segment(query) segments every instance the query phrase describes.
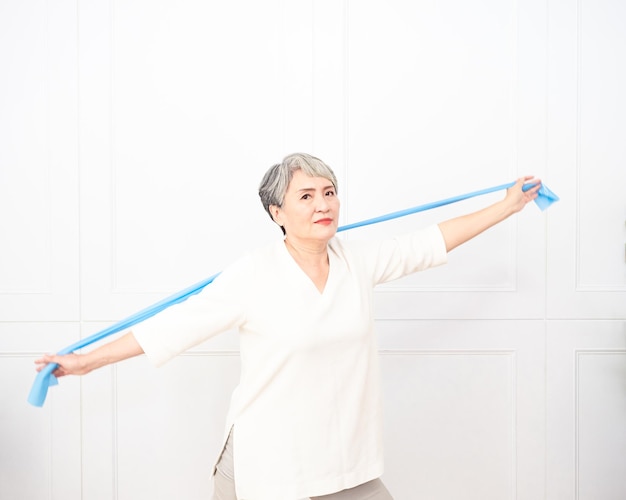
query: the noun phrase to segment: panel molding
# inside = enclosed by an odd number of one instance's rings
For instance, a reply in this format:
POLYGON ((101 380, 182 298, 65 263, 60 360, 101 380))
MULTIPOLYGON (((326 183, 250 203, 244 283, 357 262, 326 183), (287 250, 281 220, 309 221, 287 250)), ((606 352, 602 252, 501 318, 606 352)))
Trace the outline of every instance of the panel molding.
POLYGON ((581 192, 583 163, 582 165, 582 153, 583 119, 582 115, 583 103, 583 92, 582 85, 584 72, 583 49, 583 28, 584 24, 583 11, 583 0, 576 0, 576 84, 576 126, 576 142, 575 146, 576 162, 576 201, 575 246, 576 250, 575 257, 575 292, 606 292, 611 293, 615 292, 623 294, 626 290, 626 279, 623 285, 587 284, 581 283, 581 268, 583 261, 581 248, 582 228, 581 214, 583 213, 581 192))
POLYGON ((598 348, 578 348, 573 350, 575 359, 574 364, 574 426, 575 430, 574 445, 574 485, 575 499, 579 500, 581 496, 580 494, 581 462, 580 444, 581 440, 580 415, 581 407, 581 392, 580 388, 581 378, 581 361, 586 357, 602 357, 618 355, 626 356, 626 349, 614 348, 616 349, 598 348))
POLYGON ((12 61, 21 61, 14 67, 7 62, 9 73, 2 88, 14 104, 0 119, 2 129, 9 131, 6 164, 1 165, 3 179, 11 194, 3 200, 10 205, 1 207, 11 222, 7 227, 3 223, 4 235, 13 242, 0 248, 0 255, 10 277, 0 285, 0 321, 70 321, 78 319, 78 193, 76 188, 78 179, 76 123, 77 108, 76 19, 75 1, 62 0, 50 5, 46 2, 41 6, 9 2, 3 12, 12 27, 6 35, 15 38, 16 28, 21 30, 17 39, 6 38, 15 45, 5 44, 12 61))
MULTIPOLYGON (((483 435, 484 440, 483 447, 493 447, 494 451, 508 450, 506 458, 502 456, 498 467, 502 466, 502 460, 509 462, 509 467, 506 480, 500 478, 498 492, 503 493, 502 487, 506 484, 507 493, 504 498, 517 499, 518 495, 520 461, 517 456, 523 453, 518 442, 520 438, 518 430, 518 406, 519 390, 517 382, 518 361, 516 349, 486 348, 473 349, 469 348, 441 348, 439 349, 386 349, 380 353, 382 363, 386 360, 394 365, 398 364, 394 358, 410 359, 415 358, 427 358, 436 360, 451 359, 473 359, 471 367, 478 362, 478 366, 496 359, 504 360, 505 365, 496 365, 505 371, 498 369, 497 372, 507 379, 505 383, 500 377, 498 386, 506 392, 498 397, 499 404, 494 403, 494 407, 499 406, 501 410, 506 407, 505 423, 498 419, 501 423, 499 435, 504 432, 509 436, 510 442, 488 441, 483 435)), ((466 443, 462 437, 456 444, 448 441, 447 446, 453 449, 446 448, 446 444, 442 443, 442 450, 433 451, 440 461, 446 453, 464 455, 478 445, 477 441, 468 436, 466 443), (459 447, 455 452, 454 447, 459 447)), ((407 447, 411 445, 412 440, 418 439, 422 432, 428 432, 419 425, 417 430, 406 429, 407 434, 403 437, 407 447), (412 433, 416 435, 411 438, 412 433)), ((452 384, 455 376, 453 367, 455 363, 453 360, 452 365, 447 364, 442 373, 442 384, 452 384)), ((402 393, 409 387, 404 387, 400 381, 397 381, 398 389, 384 398, 403 398, 402 393)), ((481 491, 479 483, 472 483, 471 479, 464 477, 460 481, 469 482, 465 485, 477 494, 481 491)), ((421 494, 426 496, 433 493, 432 489, 438 484, 438 480, 434 480, 433 484, 427 481, 428 486, 424 485, 421 494)), ((395 450, 396 458, 391 460, 394 464, 397 460, 406 459, 405 452, 401 449, 395 450)), ((478 428, 481 424, 473 420, 474 427, 469 424, 480 435, 478 428)), ((460 462, 456 462, 451 468, 459 473, 460 462)), ((452 421, 446 421, 443 428, 438 431, 433 428, 433 432, 442 432, 446 425, 452 425, 452 421)), ((418 406, 414 406, 415 415, 421 412, 418 406)), ((432 396, 431 392, 426 391, 423 397, 432 396)), ((431 385, 428 381, 422 380, 420 384, 431 385)), ((388 415, 387 420, 395 421, 396 419, 388 415)), ((423 442, 422 446, 433 446, 433 443, 427 444, 423 442)), ((419 386, 421 381, 417 379, 414 383, 419 386)), ((480 390, 472 383, 469 387, 480 390)), ((393 412, 393 409, 387 408, 385 412, 393 412)), ((407 382, 408 386, 412 387, 413 382, 407 382)), ((420 395, 423 390, 415 389, 420 395)), ((404 375, 410 379, 410 372, 404 375)), ((453 490, 446 490, 449 496, 453 490)), ((437 405, 443 405, 442 401, 438 401, 437 405)), ((405 422, 406 419, 401 419, 397 422, 405 422)), ((436 368, 430 367, 428 373, 436 368)), ((466 364, 463 370, 469 369, 466 364)), ((411 414, 407 417, 411 421, 411 414)), ((491 396, 496 398, 495 393, 491 396)), ((407 482, 405 488, 410 484, 407 482)), ((478 418, 475 414, 473 418, 478 418)), ((398 474, 395 470, 393 474, 398 474)), ((428 418, 433 419, 432 415, 428 418)), ((423 403, 429 400, 425 399, 423 403)))
MULTIPOLYGON (((589 415, 599 415, 596 407, 583 406, 586 402, 582 399, 581 388, 585 374, 580 365, 594 358, 609 358, 615 355, 626 355, 626 322, 617 320, 550 320, 548 324, 548 333, 546 345, 546 370, 547 381, 546 394, 547 498, 571 499, 606 498, 601 494, 622 485, 621 481, 613 486, 605 481, 606 477, 596 475, 598 471, 588 470, 587 486, 593 483, 593 491, 588 491, 581 497, 582 460, 588 463, 603 459, 606 463, 623 462, 621 455, 610 456, 603 450, 602 457, 593 454, 593 450, 585 449, 593 455, 583 455, 580 447, 582 438, 581 417, 583 410, 589 415)), ((614 365, 608 379, 615 384, 610 394, 617 393, 623 396, 621 387, 624 373, 623 364, 614 365)), ((588 397, 607 397, 601 393, 608 387, 595 385, 586 387, 588 397)), ((621 401, 616 400, 617 408, 626 408, 623 397, 621 401)), ((593 431, 603 432, 610 429, 601 430, 594 427, 593 431)), ((626 415, 615 417, 621 421, 626 415)), ((590 374, 603 375, 593 370, 590 374)))
MULTIPOLYGON (((582 226, 583 212, 593 210, 597 218, 605 206, 599 197, 603 191, 596 188, 587 198, 588 208, 583 207, 582 192, 583 174, 589 166, 583 165, 583 116, 585 65, 590 61, 583 61, 583 41, 585 34, 584 2, 580 0, 572 4, 562 0, 548 3, 549 34, 548 47, 550 62, 548 80, 548 161, 552 178, 556 179, 554 188, 561 197, 561 201, 548 213, 547 309, 548 317, 555 320, 564 319, 622 319, 626 317, 626 288, 620 285, 583 282, 582 269, 584 262, 582 253, 583 237, 582 226)), ((595 170, 590 170, 588 175, 598 179, 611 178, 615 187, 617 175, 602 174, 603 165, 598 165, 595 170)), ((613 45, 614 55, 619 60, 619 45, 613 45)), ((622 271, 623 261, 621 265, 616 262, 617 278, 622 271)), ((587 241, 587 252, 591 251, 593 243, 587 241)), ((622 221, 615 230, 623 230, 622 221)), ((599 4, 587 3, 591 6, 599 4)))

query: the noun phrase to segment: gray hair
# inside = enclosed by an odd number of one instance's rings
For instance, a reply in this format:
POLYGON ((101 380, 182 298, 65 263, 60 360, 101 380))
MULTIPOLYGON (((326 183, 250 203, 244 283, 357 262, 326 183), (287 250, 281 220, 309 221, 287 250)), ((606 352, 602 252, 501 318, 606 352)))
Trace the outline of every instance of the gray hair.
MULTIPOLYGON (((270 210, 271 205, 282 207, 288 186, 293 176, 294 171, 301 170, 306 174, 313 177, 322 177, 330 180, 337 193, 337 181, 334 173, 331 168, 319 159, 308 154, 302 153, 295 153, 285 157, 281 163, 273 165, 265 174, 259 187, 259 195, 264 208, 272 220, 274 220, 270 210)), ((281 226, 283 233, 285 233, 285 229, 281 226)))

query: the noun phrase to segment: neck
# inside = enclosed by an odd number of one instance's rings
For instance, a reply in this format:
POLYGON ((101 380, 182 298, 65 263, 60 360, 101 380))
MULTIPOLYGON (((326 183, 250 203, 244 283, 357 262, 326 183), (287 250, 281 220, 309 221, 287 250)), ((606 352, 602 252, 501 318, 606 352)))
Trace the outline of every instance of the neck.
POLYGON ((294 241, 288 237, 284 239, 286 247, 292 256, 299 262, 305 264, 314 266, 321 265, 326 265, 328 261, 327 245, 325 242, 321 243, 317 242, 312 243, 308 242, 294 241))

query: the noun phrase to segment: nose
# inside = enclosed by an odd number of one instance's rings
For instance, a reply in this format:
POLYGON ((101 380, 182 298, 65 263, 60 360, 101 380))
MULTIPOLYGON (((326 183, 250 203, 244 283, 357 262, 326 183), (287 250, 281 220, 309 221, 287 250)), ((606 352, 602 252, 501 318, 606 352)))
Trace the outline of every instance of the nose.
POLYGON ((326 196, 322 195, 317 197, 316 210, 318 212, 327 212, 329 209, 329 204, 327 199, 326 196))

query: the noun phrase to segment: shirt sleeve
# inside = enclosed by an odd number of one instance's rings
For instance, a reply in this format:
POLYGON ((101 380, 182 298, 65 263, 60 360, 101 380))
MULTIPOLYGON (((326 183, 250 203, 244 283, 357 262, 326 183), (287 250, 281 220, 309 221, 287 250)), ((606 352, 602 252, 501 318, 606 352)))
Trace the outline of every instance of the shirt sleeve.
POLYGON ((384 240, 364 244, 358 251, 362 253, 363 263, 372 281, 373 286, 395 280, 410 274, 447 263, 447 252, 444 239, 438 225, 433 225, 423 229, 384 240))
POLYGON ((156 366, 160 366, 182 352, 218 334, 241 325, 245 319, 243 301, 245 290, 241 271, 225 270, 199 293, 178 304, 172 306, 136 325, 132 329, 133 334, 149 359, 156 366))

